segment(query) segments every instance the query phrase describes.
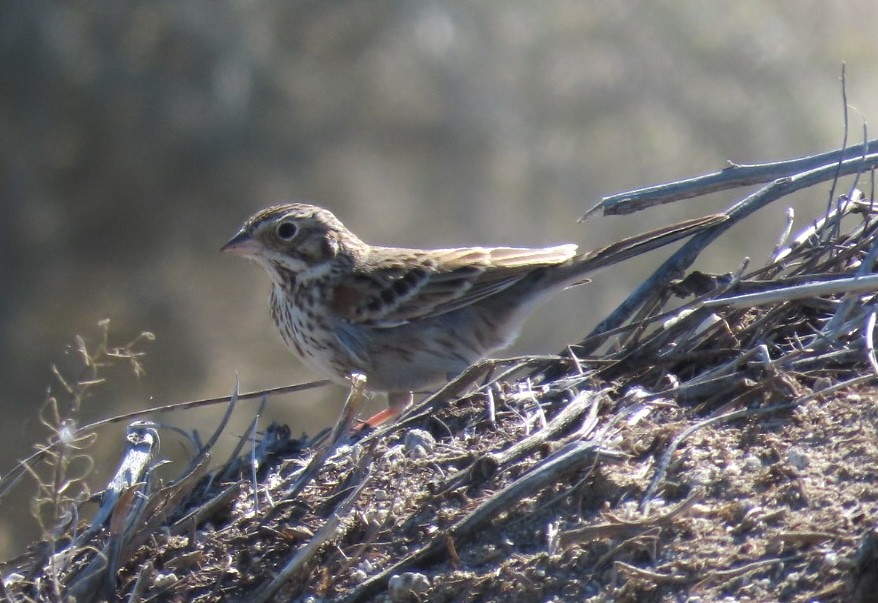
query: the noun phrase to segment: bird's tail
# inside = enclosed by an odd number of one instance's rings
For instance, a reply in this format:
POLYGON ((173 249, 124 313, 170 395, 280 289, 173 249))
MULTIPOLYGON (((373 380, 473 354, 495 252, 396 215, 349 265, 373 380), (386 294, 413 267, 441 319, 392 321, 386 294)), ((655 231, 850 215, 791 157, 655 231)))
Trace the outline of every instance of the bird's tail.
POLYGON ((571 259, 565 270, 555 272, 554 276, 561 282, 567 282, 568 286, 577 284, 577 279, 584 280, 586 275, 647 252, 670 244, 727 221, 729 216, 722 214, 711 214, 701 217, 687 220, 627 238, 600 248, 578 255, 571 259))

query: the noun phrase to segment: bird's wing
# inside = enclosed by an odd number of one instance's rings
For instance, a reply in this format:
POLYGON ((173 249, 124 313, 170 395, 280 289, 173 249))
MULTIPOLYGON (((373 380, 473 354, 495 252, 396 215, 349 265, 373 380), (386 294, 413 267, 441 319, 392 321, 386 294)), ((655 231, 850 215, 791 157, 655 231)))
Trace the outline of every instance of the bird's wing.
POLYGON ((377 327, 390 327, 447 313, 475 303, 511 286, 536 269, 565 262, 576 254, 576 244, 540 249, 516 248, 465 248, 422 251, 373 248, 365 265, 334 288, 330 302, 331 309, 341 318, 350 322, 377 327))

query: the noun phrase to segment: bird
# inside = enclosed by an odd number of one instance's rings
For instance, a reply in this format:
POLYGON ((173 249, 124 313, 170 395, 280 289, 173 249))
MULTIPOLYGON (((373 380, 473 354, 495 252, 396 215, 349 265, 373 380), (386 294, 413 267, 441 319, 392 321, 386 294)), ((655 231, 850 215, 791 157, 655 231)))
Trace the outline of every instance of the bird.
POLYGON ((413 393, 448 381, 479 360, 512 342, 533 308, 559 290, 589 281, 586 275, 629 258, 687 237, 727 220, 724 214, 711 214, 650 231, 583 254, 574 243, 541 248, 507 247, 463 247, 439 249, 421 249, 378 246, 364 242, 327 209, 306 203, 288 203, 265 208, 251 216, 220 251, 256 261, 265 269, 271 281, 270 312, 285 344, 306 365, 334 382, 343 383, 356 373, 365 375, 367 390, 387 394, 388 407, 364 422, 373 428, 400 415, 413 401, 413 393))

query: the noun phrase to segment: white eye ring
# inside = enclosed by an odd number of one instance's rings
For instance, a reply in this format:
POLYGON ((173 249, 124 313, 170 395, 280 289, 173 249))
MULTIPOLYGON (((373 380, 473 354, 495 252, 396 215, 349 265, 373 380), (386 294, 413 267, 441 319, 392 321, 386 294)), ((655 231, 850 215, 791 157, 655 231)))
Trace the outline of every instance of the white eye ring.
POLYGON ((288 220, 284 220, 277 225, 276 232, 278 238, 284 241, 290 241, 297 235, 299 228, 295 222, 288 220))

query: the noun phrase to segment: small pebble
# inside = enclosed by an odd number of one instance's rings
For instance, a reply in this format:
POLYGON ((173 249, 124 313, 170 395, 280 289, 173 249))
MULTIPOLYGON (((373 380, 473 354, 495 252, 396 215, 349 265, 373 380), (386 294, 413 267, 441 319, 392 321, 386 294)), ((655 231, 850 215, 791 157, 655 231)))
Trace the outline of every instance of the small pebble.
POLYGON ((179 578, 173 573, 159 573, 155 578, 152 586, 157 590, 168 588, 178 582, 179 578))
POLYGON ((807 455, 802 449, 793 447, 787 452, 787 461, 797 469, 802 470, 806 468, 809 463, 807 455))
POLYGON ((431 585, 429 579, 423 574, 412 572, 406 572, 391 577, 388 584, 388 590, 391 600, 395 603, 402 603, 421 600, 420 595, 428 591, 431 585))
POLYGON ((746 471, 750 472, 754 472, 759 470, 763 468, 762 461, 756 455, 750 454, 743 459, 743 465, 746 471))
POLYGON ((435 440, 431 434, 424 430, 414 429, 407 432, 404 441, 404 446, 407 453, 417 458, 423 458, 431 453, 435 447, 435 440))

